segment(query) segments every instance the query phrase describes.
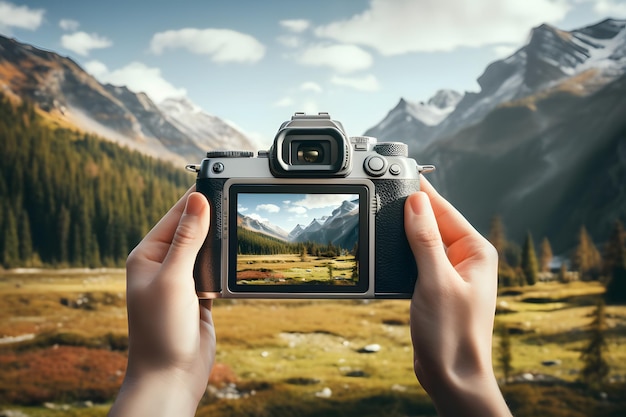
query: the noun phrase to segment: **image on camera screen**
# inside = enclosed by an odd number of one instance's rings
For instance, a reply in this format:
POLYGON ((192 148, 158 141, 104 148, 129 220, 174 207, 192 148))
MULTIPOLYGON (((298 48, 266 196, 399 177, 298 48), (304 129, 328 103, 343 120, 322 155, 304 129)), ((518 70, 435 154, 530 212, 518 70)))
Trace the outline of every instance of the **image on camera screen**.
MULTIPOLYGON (((338 193, 345 190, 340 189, 335 192, 291 192, 287 193, 261 192, 237 192, 235 201, 237 214, 236 219, 236 238, 231 243, 236 254, 236 276, 234 284, 239 288, 254 286, 261 288, 298 288, 311 287, 341 290, 357 289, 359 285, 359 240, 362 223, 360 213, 364 204, 365 194, 338 193)), ((234 226, 231 217, 231 235, 234 226)))

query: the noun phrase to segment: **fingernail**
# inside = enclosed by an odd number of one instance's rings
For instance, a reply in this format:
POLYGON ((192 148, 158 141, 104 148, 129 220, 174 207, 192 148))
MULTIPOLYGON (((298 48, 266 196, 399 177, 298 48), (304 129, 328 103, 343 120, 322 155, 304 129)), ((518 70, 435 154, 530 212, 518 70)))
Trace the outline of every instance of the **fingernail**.
POLYGON ((201 213, 202 209, 202 204, 200 198, 204 198, 201 196, 196 195, 196 193, 191 193, 188 198, 185 209, 185 214, 195 215, 199 215, 201 213))
POLYGON ((419 215, 424 214, 424 208, 427 203, 428 196, 423 192, 420 191, 415 193, 414 195, 410 196, 409 201, 410 207, 414 214, 419 215))

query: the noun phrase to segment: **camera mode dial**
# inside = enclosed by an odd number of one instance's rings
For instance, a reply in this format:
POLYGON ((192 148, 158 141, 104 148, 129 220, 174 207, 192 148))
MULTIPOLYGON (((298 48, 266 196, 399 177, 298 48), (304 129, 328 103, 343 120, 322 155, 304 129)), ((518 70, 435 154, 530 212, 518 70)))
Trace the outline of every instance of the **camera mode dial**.
POLYGON ((253 152, 249 151, 227 150, 215 150, 213 151, 209 151, 205 154, 207 158, 240 158, 253 157, 253 152))
POLYGON ((408 145, 404 143, 400 142, 384 142, 374 145, 374 151, 380 155, 388 156, 408 157, 408 145))

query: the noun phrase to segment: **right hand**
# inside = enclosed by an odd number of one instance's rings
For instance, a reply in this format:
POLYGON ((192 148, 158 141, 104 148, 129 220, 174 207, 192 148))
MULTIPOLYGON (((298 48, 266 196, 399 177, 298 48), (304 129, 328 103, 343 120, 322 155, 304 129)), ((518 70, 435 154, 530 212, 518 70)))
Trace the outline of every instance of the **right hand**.
POLYGON ((422 177, 421 182, 422 190, 408 197, 405 206, 405 231, 418 266, 419 275, 411 302, 410 315, 411 334, 414 350, 414 370, 419 381, 431 397, 441 415, 458 416, 505 416, 510 414, 500 392, 492 368, 492 338, 497 290, 498 255, 493 246, 471 226, 469 222, 422 177))

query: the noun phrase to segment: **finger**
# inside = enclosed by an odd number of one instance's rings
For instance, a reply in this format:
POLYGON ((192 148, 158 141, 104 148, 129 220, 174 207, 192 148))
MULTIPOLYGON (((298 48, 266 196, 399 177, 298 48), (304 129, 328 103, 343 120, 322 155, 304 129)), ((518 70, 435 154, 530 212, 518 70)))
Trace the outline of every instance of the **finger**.
POLYGON ((428 195, 444 244, 448 247, 452 246, 455 242, 469 237, 482 239, 482 236, 453 205, 437 192, 433 186, 422 176, 420 179, 420 189, 428 195))
POLYGON ((420 276, 438 276, 443 269, 450 268, 450 264, 446 255, 445 247, 438 227, 436 219, 427 194, 423 192, 418 192, 409 196, 405 203, 405 231, 411 248, 414 255, 420 272, 420 276))
POLYGON ((180 219, 186 206, 188 196, 195 191, 195 184, 187 190, 187 191, 178 201, 152 229, 144 238, 141 242, 156 242, 169 244, 171 242, 180 219))
POLYGON ((163 262, 163 268, 164 276, 175 276, 183 274, 191 276, 197 254, 201 247, 205 239, 208 232, 210 220, 210 209, 207 199, 200 193, 194 192, 189 195, 184 211, 176 228, 173 236, 169 250, 163 262))
MULTIPOLYGON (((200 306, 209 311, 213 310, 212 309, 212 299, 199 299, 200 306)), ((202 316, 201 317, 202 319, 202 316)))

